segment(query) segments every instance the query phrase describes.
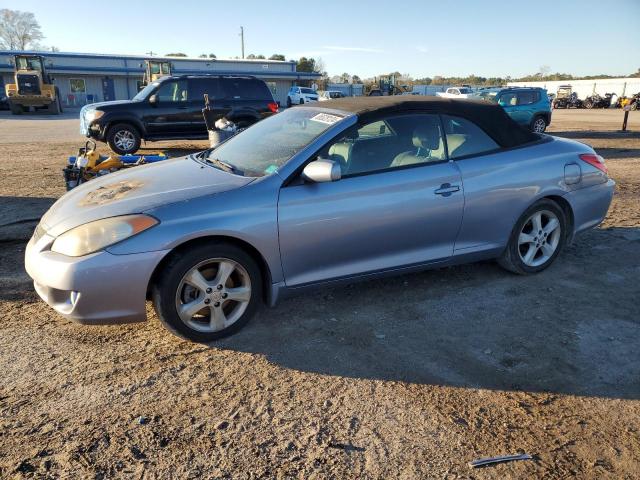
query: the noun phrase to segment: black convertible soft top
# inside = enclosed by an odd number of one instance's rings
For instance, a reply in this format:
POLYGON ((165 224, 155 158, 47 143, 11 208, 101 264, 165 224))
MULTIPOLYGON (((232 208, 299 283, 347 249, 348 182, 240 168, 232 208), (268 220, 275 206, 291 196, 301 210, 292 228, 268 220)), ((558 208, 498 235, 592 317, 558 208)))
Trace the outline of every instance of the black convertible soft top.
POLYGON ((322 107, 353 113, 358 115, 361 121, 367 121, 381 115, 419 111, 447 114, 466 118, 480 127, 502 147, 507 148, 519 146, 540 139, 538 135, 520 126, 507 115, 501 106, 481 100, 463 99, 453 99, 431 96, 400 96, 350 97, 335 99, 323 104, 322 107))

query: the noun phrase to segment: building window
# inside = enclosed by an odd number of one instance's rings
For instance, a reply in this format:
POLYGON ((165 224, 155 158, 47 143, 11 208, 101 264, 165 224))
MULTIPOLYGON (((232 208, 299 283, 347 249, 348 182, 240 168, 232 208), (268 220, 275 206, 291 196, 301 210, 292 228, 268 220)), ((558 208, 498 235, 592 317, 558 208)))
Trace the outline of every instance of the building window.
POLYGON ((275 82, 266 82, 266 83, 272 94, 275 98, 277 91, 277 83, 275 82))
POLYGON ((86 93, 86 89, 85 80, 83 79, 70 79, 70 89, 71 93, 86 93))

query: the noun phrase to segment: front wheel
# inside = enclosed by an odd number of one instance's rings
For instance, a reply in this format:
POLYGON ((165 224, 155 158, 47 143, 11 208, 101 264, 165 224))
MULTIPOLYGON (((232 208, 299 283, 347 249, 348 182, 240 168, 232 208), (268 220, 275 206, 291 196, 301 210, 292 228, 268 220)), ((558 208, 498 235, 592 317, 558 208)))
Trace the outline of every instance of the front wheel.
POLYGON ((584 107, 587 109, 591 109, 595 106, 594 105, 591 101, 587 101, 584 103, 584 107))
POLYGON ((291 97, 287 97, 287 101, 286 103, 288 108, 292 106, 292 102, 291 97))
POLYGON ((567 237, 566 232, 566 218, 562 209, 554 201, 544 199, 537 202, 526 210, 514 227, 507 246, 498 261, 503 268, 518 274, 525 275, 539 272, 551 265, 564 246, 567 237))
POLYGON ((303 105, 305 103, 304 98, 301 98, 299 102, 300 105, 303 105))
POLYGON ((546 130, 547 124, 545 119, 541 116, 536 116, 533 121, 531 126, 531 130, 536 133, 542 133, 546 130))
POLYGON ((161 273, 160 279, 152 289, 152 297, 155 310, 164 326, 173 333, 188 340, 205 343, 228 336, 243 327, 255 313, 260 303, 262 285, 260 271, 252 257, 236 246, 224 243, 213 243, 200 245, 170 259, 161 273))
POLYGON ((139 149, 141 142, 141 138, 136 128, 128 124, 117 124, 109 129, 107 136, 107 142, 112 151, 120 155, 133 154, 139 149))

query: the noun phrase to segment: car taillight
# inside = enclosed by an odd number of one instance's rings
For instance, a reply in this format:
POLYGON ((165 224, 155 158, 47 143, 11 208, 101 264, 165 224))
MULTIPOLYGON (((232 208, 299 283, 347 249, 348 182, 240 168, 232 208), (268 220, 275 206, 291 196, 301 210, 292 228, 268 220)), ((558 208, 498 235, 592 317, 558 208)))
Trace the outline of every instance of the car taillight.
POLYGON ((608 174, 608 170, 605 164, 604 158, 599 155, 595 154, 579 154, 579 158, 585 162, 595 167, 600 170, 606 174, 608 174))
POLYGON ((277 113, 279 108, 277 103, 273 102, 269 102, 267 106, 269 110, 273 113, 277 113))

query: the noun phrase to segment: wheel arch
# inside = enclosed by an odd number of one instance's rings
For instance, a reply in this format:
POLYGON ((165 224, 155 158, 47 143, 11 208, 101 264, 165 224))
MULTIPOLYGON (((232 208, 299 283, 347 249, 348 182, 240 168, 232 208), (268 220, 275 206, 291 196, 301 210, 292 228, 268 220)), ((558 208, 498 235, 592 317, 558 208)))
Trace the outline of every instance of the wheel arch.
POLYGON ((574 223, 575 225, 574 213, 570 203, 562 196, 558 195, 550 195, 540 198, 550 200, 557 204, 563 211, 565 215, 567 222, 567 244, 570 244, 572 242, 574 235, 574 223))
POLYGON ((176 246, 169 252, 164 257, 155 268, 149 280, 147 287, 147 299, 150 298, 151 287, 157 282, 158 276, 173 256, 185 250, 193 247, 197 245, 219 243, 225 243, 233 245, 240 248, 250 255, 257 265, 260 271, 264 287, 262 292, 263 300, 266 304, 270 304, 272 277, 270 269, 266 260, 262 254, 252 245, 246 241, 235 237, 223 235, 210 235, 199 237, 188 240, 176 246))
POLYGON ((135 128, 142 139, 144 139, 146 135, 146 130, 143 125, 141 121, 135 118, 129 117, 117 117, 113 119, 109 119, 105 126, 104 131, 104 136, 106 139, 109 134, 110 129, 114 126, 120 124, 126 124, 131 126, 135 128))

